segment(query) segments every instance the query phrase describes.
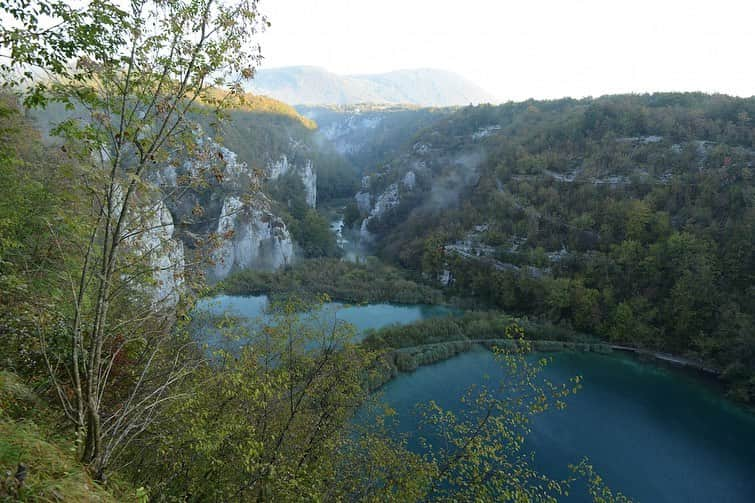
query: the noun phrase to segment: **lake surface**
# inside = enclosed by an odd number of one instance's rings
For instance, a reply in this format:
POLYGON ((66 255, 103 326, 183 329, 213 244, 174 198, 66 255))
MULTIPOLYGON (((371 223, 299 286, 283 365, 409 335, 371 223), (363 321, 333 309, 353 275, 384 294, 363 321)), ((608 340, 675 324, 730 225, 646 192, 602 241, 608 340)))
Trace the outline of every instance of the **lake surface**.
MULTIPOLYGON (((529 445, 536 451, 537 468, 554 477, 565 477, 569 474, 567 465, 587 456, 612 489, 618 490, 638 501, 651 502, 755 502, 755 415, 726 400, 706 382, 685 372, 644 363, 628 356, 603 355, 565 352, 552 354, 554 361, 543 374, 553 382, 564 382, 574 375, 583 375, 583 390, 569 398, 566 410, 546 412, 535 419, 529 445)), ((491 352, 479 349, 398 377, 383 387, 383 400, 398 412, 400 432, 413 432, 418 424, 413 413, 416 403, 433 399, 445 408, 460 411, 459 399, 469 386, 502 374, 491 352)), ((573 494, 567 501, 590 501, 582 494, 573 494)))
MULTIPOLYGON (((354 325, 357 333, 356 339, 360 340, 367 330, 377 329, 396 324, 407 324, 424 319, 454 315, 460 312, 450 307, 435 305, 367 304, 363 305, 349 305, 338 302, 324 303, 321 308, 306 315, 316 321, 336 320, 354 325)), ((264 313, 271 304, 267 296, 238 296, 221 295, 208 299, 203 299, 198 302, 196 310, 218 316, 228 315, 242 319, 250 330, 260 326, 271 319, 264 313)), ((219 333, 207 333, 207 339, 211 346, 219 343, 219 333)))
MULTIPOLYGON (((535 418, 528 444, 537 454, 537 467, 553 477, 562 478, 569 475, 567 465, 587 456, 609 486, 641 502, 755 502, 755 414, 728 401, 709 382, 689 373, 641 362, 630 356, 564 352, 551 354, 554 360, 543 375, 554 382, 565 382, 573 375, 583 375, 583 390, 568 399, 568 408, 563 411, 550 411, 535 418)), ((420 368, 412 374, 402 374, 382 388, 384 400, 398 412, 400 432, 413 432, 418 424, 413 413, 416 403, 434 400, 444 408, 459 411, 459 398, 470 385, 480 384, 501 374, 491 352, 479 348, 446 361, 420 368)), ((316 319, 333 319, 354 324, 359 338, 368 330, 435 317, 455 315, 458 311, 442 306, 374 304, 351 306, 333 302, 312 313, 316 319)), ((221 296, 200 301, 196 310, 214 315, 232 315, 253 329, 265 323, 269 299, 265 296, 221 296)), ((211 347, 223 345, 220 334, 207 329, 204 336, 211 347)), ((581 494, 573 494, 567 501, 589 501, 581 494)))

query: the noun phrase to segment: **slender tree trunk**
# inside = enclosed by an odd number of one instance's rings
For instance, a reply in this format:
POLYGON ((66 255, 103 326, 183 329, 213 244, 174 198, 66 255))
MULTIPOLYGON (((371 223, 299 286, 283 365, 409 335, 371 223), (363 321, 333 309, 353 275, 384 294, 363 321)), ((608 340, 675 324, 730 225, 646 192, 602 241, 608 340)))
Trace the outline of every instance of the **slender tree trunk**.
MULTIPOLYGON (((99 376, 102 363, 102 351, 109 303, 108 299, 110 279, 112 272, 112 261, 114 253, 111 244, 111 230, 114 213, 114 206, 113 201, 115 190, 114 175, 111 175, 111 180, 107 198, 107 207, 104 222, 104 237, 102 245, 103 258, 98 283, 96 309, 91 332, 91 339, 89 343, 89 360, 86 393, 86 442, 83 453, 83 461, 94 466, 96 472, 102 472, 103 468, 98 460, 102 458, 102 440, 100 412, 100 385, 99 376)), ((121 212, 126 210, 121 204, 121 212)), ((114 165, 113 174, 118 167, 114 165)))

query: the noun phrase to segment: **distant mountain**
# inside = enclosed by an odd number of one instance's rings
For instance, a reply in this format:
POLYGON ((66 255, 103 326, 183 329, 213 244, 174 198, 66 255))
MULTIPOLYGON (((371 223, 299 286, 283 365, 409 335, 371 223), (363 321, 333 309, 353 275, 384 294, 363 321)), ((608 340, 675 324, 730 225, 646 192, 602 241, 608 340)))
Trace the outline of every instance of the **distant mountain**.
POLYGON ((494 101, 493 97, 476 85, 454 73, 435 69, 420 69, 402 70, 379 74, 342 76, 318 67, 304 66, 297 66, 262 70, 258 72, 250 86, 250 90, 296 105, 339 105, 365 103, 411 104, 425 106, 446 106, 474 104, 494 101))

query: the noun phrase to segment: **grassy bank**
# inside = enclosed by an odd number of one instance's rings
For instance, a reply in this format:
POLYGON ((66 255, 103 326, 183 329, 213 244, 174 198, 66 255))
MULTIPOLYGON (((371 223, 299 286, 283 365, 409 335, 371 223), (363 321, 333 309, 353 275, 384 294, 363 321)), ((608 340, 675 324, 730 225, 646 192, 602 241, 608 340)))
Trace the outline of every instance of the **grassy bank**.
POLYGON ((56 416, 52 409, 13 374, 0 371, 0 475, 0 501, 45 501, 90 502, 145 501, 138 496, 136 489, 112 480, 106 489, 94 482, 84 467, 76 458, 76 448, 71 431, 59 429, 63 419, 56 416), (18 471, 25 472, 25 477, 18 471))

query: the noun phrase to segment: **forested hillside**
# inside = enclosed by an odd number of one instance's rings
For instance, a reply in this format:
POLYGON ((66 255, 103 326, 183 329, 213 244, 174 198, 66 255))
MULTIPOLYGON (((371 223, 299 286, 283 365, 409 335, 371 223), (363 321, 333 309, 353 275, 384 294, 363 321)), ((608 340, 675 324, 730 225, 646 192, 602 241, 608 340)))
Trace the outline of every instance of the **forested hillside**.
POLYGON ((369 178, 369 196, 374 205, 361 209, 384 257, 434 280, 443 281, 451 293, 475 295, 480 301, 513 312, 534 315, 620 343, 650 347, 698 357, 722 369, 724 378, 735 383, 737 397, 753 400, 755 357, 755 244, 755 100, 696 94, 655 94, 618 96, 581 100, 537 101, 465 108, 419 133, 407 150, 369 178))
MULTIPOLYGON (((291 301, 273 310, 276 322, 264 328, 264 338, 227 317, 210 322, 239 345, 239 352, 209 351, 186 327, 193 295, 201 291, 200 277, 189 277, 178 304, 166 312, 148 297, 156 283, 148 279, 132 287, 129 276, 113 278, 117 288, 111 299, 112 321, 101 351, 107 360, 100 401, 105 427, 100 439, 108 450, 106 459, 90 458, 75 414, 75 381, 67 373, 84 361, 70 325, 84 308, 71 301, 71 277, 88 264, 85 251, 91 244, 92 217, 87 185, 78 183, 90 158, 70 156, 70 144, 45 146, 32 118, 27 118, 10 97, 0 106, 0 169, 4 183, 0 187, 0 285, 4 294, 0 298, 0 433, 0 467, 9 474, 0 484, 0 499, 28 501, 218 501, 223 500, 296 501, 304 491, 311 500, 366 501, 448 499, 466 493, 465 499, 494 499, 503 491, 517 491, 533 501, 564 493, 578 478, 612 502, 615 498, 585 460, 574 466, 569 479, 553 480, 537 471, 522 444, 531 416, 563 405, 578 382, 540 388, 516 410, 488 394, 463 416, 434 406, 422 415, 429 426, 458 416, 449 437, 460 446, 473 440, 488 447, 459 459, 458 450, 422 456, 408 449, 404 438, 393 438, 377 396, 370 393, 369 383, 385 380, 393 372, 382 351, 353 344, 354 330, 343 323, 321 329, 297 315, 308 305, 291 301), (505 462, 519 473, 514 479, 501 469, 491 480, 475 481, 462 467, 505 462), (512 411, 480 426, 477 417, 495 408, 512 411), (376 424, 353 421, 360 414, 375 410, 376 424)), ((350 278, 359 295, 413 290, 407 299, 434 300, 438 292, 405 280, 402 275, 376 264, 367 269, 333 260, 337 273, 329 276, 327 266, 309 268, 303 285, 311 294, 349 291, 342 275, 350 278), (376 291, 374 280, 383 277, 376 291)), ((543 369, 544 362, 529 363, 527 342, 517 349, 520 336, 504 332, 516 349, 497 353, 511 378, 505 382, 513 390, 533 386, 529 380, 543 369)), ((88 307, 91 287, 88 280, 82 290, 88 307)), ((251 274, 262 285, 271 276, 251 274)), ((283 271, 296 284, 296 269, 283 271)))

